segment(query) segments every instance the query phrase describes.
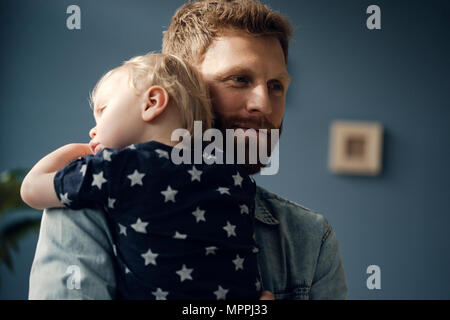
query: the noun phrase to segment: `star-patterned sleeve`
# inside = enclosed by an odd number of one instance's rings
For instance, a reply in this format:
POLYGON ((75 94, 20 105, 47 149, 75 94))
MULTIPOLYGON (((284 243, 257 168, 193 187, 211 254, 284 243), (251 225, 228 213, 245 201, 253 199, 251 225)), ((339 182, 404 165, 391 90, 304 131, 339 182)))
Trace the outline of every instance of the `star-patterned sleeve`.
MULTIPOLYGON (((54 179, 54 185, 55 191, 60 201, 67 207, 76 210, 84 208, 102 208, 114 205, 114 200, 110 196, 112 187, 118 184, 118 180, 125 167, 136 163, 136 152, 131 148, 127 148, 122 150, 114 149, 105 149, 99 152, 95 155, 88 155, 82 158, 78 158, 57 172, 54 179)), ((142 178, 138 171, 128 179, 135 183, 139 183, 142 178)))

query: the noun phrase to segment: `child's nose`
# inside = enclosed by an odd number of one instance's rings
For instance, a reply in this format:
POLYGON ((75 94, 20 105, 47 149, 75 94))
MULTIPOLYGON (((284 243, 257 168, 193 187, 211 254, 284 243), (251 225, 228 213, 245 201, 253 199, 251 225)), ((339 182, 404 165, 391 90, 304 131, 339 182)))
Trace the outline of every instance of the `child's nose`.
POLYGON ((91 129, 89 133, 90 138, 93 139, 96 135, 96 129, 95 127, 91 129))

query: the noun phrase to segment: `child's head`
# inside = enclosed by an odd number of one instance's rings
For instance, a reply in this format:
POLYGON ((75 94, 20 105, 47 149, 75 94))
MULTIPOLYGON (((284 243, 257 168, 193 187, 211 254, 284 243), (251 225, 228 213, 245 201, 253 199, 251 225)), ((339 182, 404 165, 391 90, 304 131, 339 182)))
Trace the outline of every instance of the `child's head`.
POLYGON ((159 140, 170 141, 171 132, 178 128, 185 128, 192 133, 194 120, 202 121, 204 130, 211 127, 213 118, 207 89, 198 73, 186 63, 176 56, 163 54, 150 53, 143 56, 138 56, 124 62, 123 65, 108 72, 99 80, 91 94, 91 103, 93 107, 96 125, 90 132, 92 149, 98 146, 96 152, 104 147, 121 148, 134 143, 144 142, 150 140, 159 140))

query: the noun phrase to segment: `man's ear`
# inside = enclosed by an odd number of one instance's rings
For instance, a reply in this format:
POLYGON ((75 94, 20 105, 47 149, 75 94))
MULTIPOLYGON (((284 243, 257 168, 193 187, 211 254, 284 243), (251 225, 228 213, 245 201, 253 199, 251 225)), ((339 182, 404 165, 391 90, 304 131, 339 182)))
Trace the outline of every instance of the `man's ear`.
POLYGON ((169 102, 169 95, 167 91, 163 88, 159 86, 151 86, 147 91, 145 97, 146 97, 145 106, 142 112, 142 117, 144 121, 148 122, 154 119, 164 111, 169 102))

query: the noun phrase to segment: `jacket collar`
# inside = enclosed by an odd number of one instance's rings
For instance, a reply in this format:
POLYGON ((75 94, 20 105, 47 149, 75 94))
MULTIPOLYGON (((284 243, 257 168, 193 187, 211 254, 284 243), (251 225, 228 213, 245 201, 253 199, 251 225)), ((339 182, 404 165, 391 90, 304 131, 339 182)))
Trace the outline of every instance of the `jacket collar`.
POLYGON ((277 225, 281 222, 274 217, 270 211, 270 210, 269 206, 267 202, 269 197, 272 196, 270 192, 258 186, 257 185, 256 195, 255 206, 256 204, 255 217, 256 219, 266 224, 271 225, 277 225))

